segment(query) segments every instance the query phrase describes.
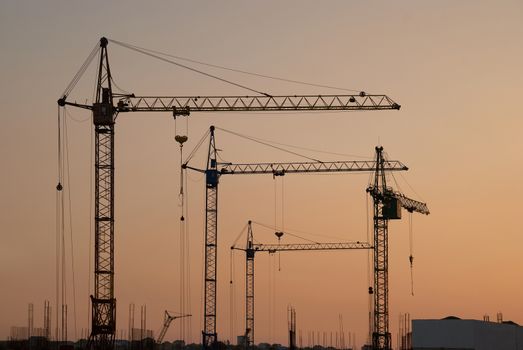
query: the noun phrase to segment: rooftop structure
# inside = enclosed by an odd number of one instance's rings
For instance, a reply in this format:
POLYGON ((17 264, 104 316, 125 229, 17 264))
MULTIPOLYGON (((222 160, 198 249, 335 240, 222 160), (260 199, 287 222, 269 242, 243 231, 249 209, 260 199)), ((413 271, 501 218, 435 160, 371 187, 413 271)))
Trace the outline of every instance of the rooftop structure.
POLYGON ((466 320, 451 316, 443 319, 412 320, 412 339, 413 350, 451 349, 470 350, 486 350, 490 349, 503 350, 523 350, 523 327, 511 321, 502 322, 495 322, 475 320, 466 320))

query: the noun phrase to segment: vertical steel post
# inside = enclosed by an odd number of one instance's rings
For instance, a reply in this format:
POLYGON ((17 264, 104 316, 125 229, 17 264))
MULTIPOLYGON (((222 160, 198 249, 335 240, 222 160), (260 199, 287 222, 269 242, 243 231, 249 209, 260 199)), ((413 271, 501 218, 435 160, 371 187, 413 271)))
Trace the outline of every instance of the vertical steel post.
POLYGON ((246 350, 254 347, 254 267, 255 250, 253 248, 253 235, 251 221, 248 221, 248 228, 246 252, 246 319, 245 340, 246 350))
POLYGON ((98 350, 112 350, 114 346, 116 323, 116 301, 114 297, 114 123, 116 111, 113 105, 113 100, 111 84, 111 77, 107 52, 107 38, 102 38, 100 42, 101 49, 100 55, 96 101, 93 105, 93 121, 95 128, 95 214, 94 220, 95 226, 94 288, 94 293, 91 297, 92 305, 92 327, 89 339, 89 347, 98 350))
POLYGON ((383 214, 384 200, 387 193, 386 180, 384 169, 383 147, 376 147, 376 167, 373 185, 366 190, 373 196, 374 208, 374 327, 372 335, 372 347, 376 350, 391 350, 391 336, 389 330, 388 289, 388 218, 383 214))
POLYGON ((217 170, 217 163, 215 142, 214 135, 214 126, 210 127, 210 139, 206 172, 206 215, 205 238, 205 268, 204 283, 205 287, 204 294, 204 329, 202 333, 202 344, 205 349, 212 347, 217 342, 216 323, 216 288, 217 266, 217 220, 218 198, 218 190, 219 174, 217 170))

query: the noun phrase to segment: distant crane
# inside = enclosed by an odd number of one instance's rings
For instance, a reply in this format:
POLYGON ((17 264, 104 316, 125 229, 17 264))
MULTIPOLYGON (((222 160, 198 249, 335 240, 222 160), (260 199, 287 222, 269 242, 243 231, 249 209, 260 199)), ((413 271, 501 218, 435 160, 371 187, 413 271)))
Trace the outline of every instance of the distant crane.
MULTIPOLYGON (((132 94, 118 94, 113 91, 113 81, 110 68, 107 48, 109 40, 103 36, 57 102, 60 107, 71 106, 92 111, 95 130, 95 172, 94 221, 95 225, 94 293, 91 297, 92 311, 91 334, 89 338, 89 347, 99 350, 113 349, 116 329, 116 300, 114 294, 114 173, 115 169, 114 150, 115 120, 119 113, 134 112, 170 112, 174 117, 186 116, 194 112, 258 112, 291 111, 344 111, 399 110, 401 106, 385 95, 370 95, 363 92, 351 95, 297 95, 275 96, 259 92, 258 96, 136 96, 132 94), (68 101, 68 97, 92 61, 99 53, 95 102, 91 104, 85 104, 68 101)), ((209 158, 215 162, 208 164, 205 242, 205 265, 204 328, 202 334, 202 343, 205 349, 217 341, 216 324, 216 258, 217 236, 216 215, 212 213, 217 207, 217 193, 215 184, 217 180, 215 149, 210 147, 209 158)), ((150 56, 155 56, 140 49, 115 41, 111 41, 116 44, 150 56)), ((176 63, 162 58, 163 62, 176 63)))
MULTIPOLYGON (((267 252, 270 254, 283 251, 328 251, 335 250, 372 249, 373 247, 369 243, 363 242, 320 243, 302 243, 280 244, 258 244, 254 243, 252 227, 252 221, 248 221, 247 239, 246 248, 241 248, 234 245, 230 248, 232 249, 245 251, 246 261, 245 290, 246 302, 245 313, 246 325, 246 338, 245 340, 247 348, 254 346, 254 310, 255 298, 254 300, 255 268, 254 260, 256 252, 267 252)), ((294 347, 296 346, 295 331, 295 311, 290 311, 290 324, 294 318, 294 333, 290 334, 294 347)), ((279 235, 283 232, 277 232, 279 235)))
POLYGON ((164 316, 164 320, 162 328, 156 341, 157 345, 162 343, 166 333, 172 321, 179 318, 189 317, 191 316, 190 314, 184 315, 171 315, 166 309, 164 316))
POLYGON ((374 327, 372 335, 372 349, 383 349, 387 350, 391 349, 391 335, 389 331, 388 278, 388 220, 401 219, 401 207, 405 208, 408 212, 416 212, 427 215, 430 213, 426 204, 409 198, 387 186, 386 179, 386 166, 389 162, 384 158, 383 151, 383 147, 375 147, 376 155, 374 177, 373 182, 367 189, 367 191, 373 199, 374 205, 374 213, 373 217, 374 227, 374 289, 369 288, 369 292, 374 294, 374 312, 373 316, 374 320, 374 327))

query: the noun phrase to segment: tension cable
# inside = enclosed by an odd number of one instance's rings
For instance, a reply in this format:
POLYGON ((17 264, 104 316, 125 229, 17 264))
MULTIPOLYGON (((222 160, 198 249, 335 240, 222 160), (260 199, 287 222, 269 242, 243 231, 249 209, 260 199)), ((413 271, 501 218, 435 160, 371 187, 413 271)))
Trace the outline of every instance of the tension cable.
POLYGON ((409 260, 410 266, 411 286, 411 295, 414 296, 414 290, 413 271, 413 263, 414 259, 413 254, 413 242, 412 215, 412 211, 409 211, 409 245, 410 251, 409 260))

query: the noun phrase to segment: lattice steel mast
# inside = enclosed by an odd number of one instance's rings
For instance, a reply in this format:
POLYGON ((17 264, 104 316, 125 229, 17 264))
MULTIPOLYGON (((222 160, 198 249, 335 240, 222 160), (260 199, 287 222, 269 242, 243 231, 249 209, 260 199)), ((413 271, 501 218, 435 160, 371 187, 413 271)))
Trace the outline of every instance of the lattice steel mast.
POLYGON ((204 328, 202 333, 202 337, 204 347, 213 344, 217 341, 216 324, 216 287, 217 265, 217 231, 218 188, 217 153, 214 136, 214 126, 211 129, 206 172, 206 206, 205 245, 205 264, 204 287, 204 328))
MULTIPOLYGON (((118 112, 113 103, 112 83, 107 48, 108 40, 103 37, 100 41, 100 49, 96 95, 96 99, 92 106, 83 106, 93 111, 93 121, 95 129, 95 201, 94 205, 95 239, 94 275, 94 295, 91 295, 92 313, 91 333, 89 339, 89 347, 98 350, 108 350, 114 348, 116 324, 116 300, 114 296, 114 130, 114 122, 118 112)), ((58 100, 60 107, 70 103, 66 102, 67 95, 58 100)))
POLYGON ((245 309, 246 313, 245 316, 246 320, 245 339, 246 349, 254 348, 254 337, 255 325, 254 318, 255 298, 254 294, 255 290, 255 263, 254 265, 255 251, 253 245, 253 235, 251 221, 248 222, 247 242, 245 251, 246 255, 245 286, 245 309))
POLYGON ((114 151, 114 121, 117 113, 113 106, 113 99, 110 70, 107 49, 107 40, 102 39, 100 43, 101 48, 100 55, 96 101, 93 105, 93 120, 95 128, 95 249, 94 270, 95 274, 94 285, 94 296, 91 296, 92 304, 92 327, 89 342, 92 348, 99 350, 113 349, 114 345, 116 325, 116 300, 114 296, 114 151))

